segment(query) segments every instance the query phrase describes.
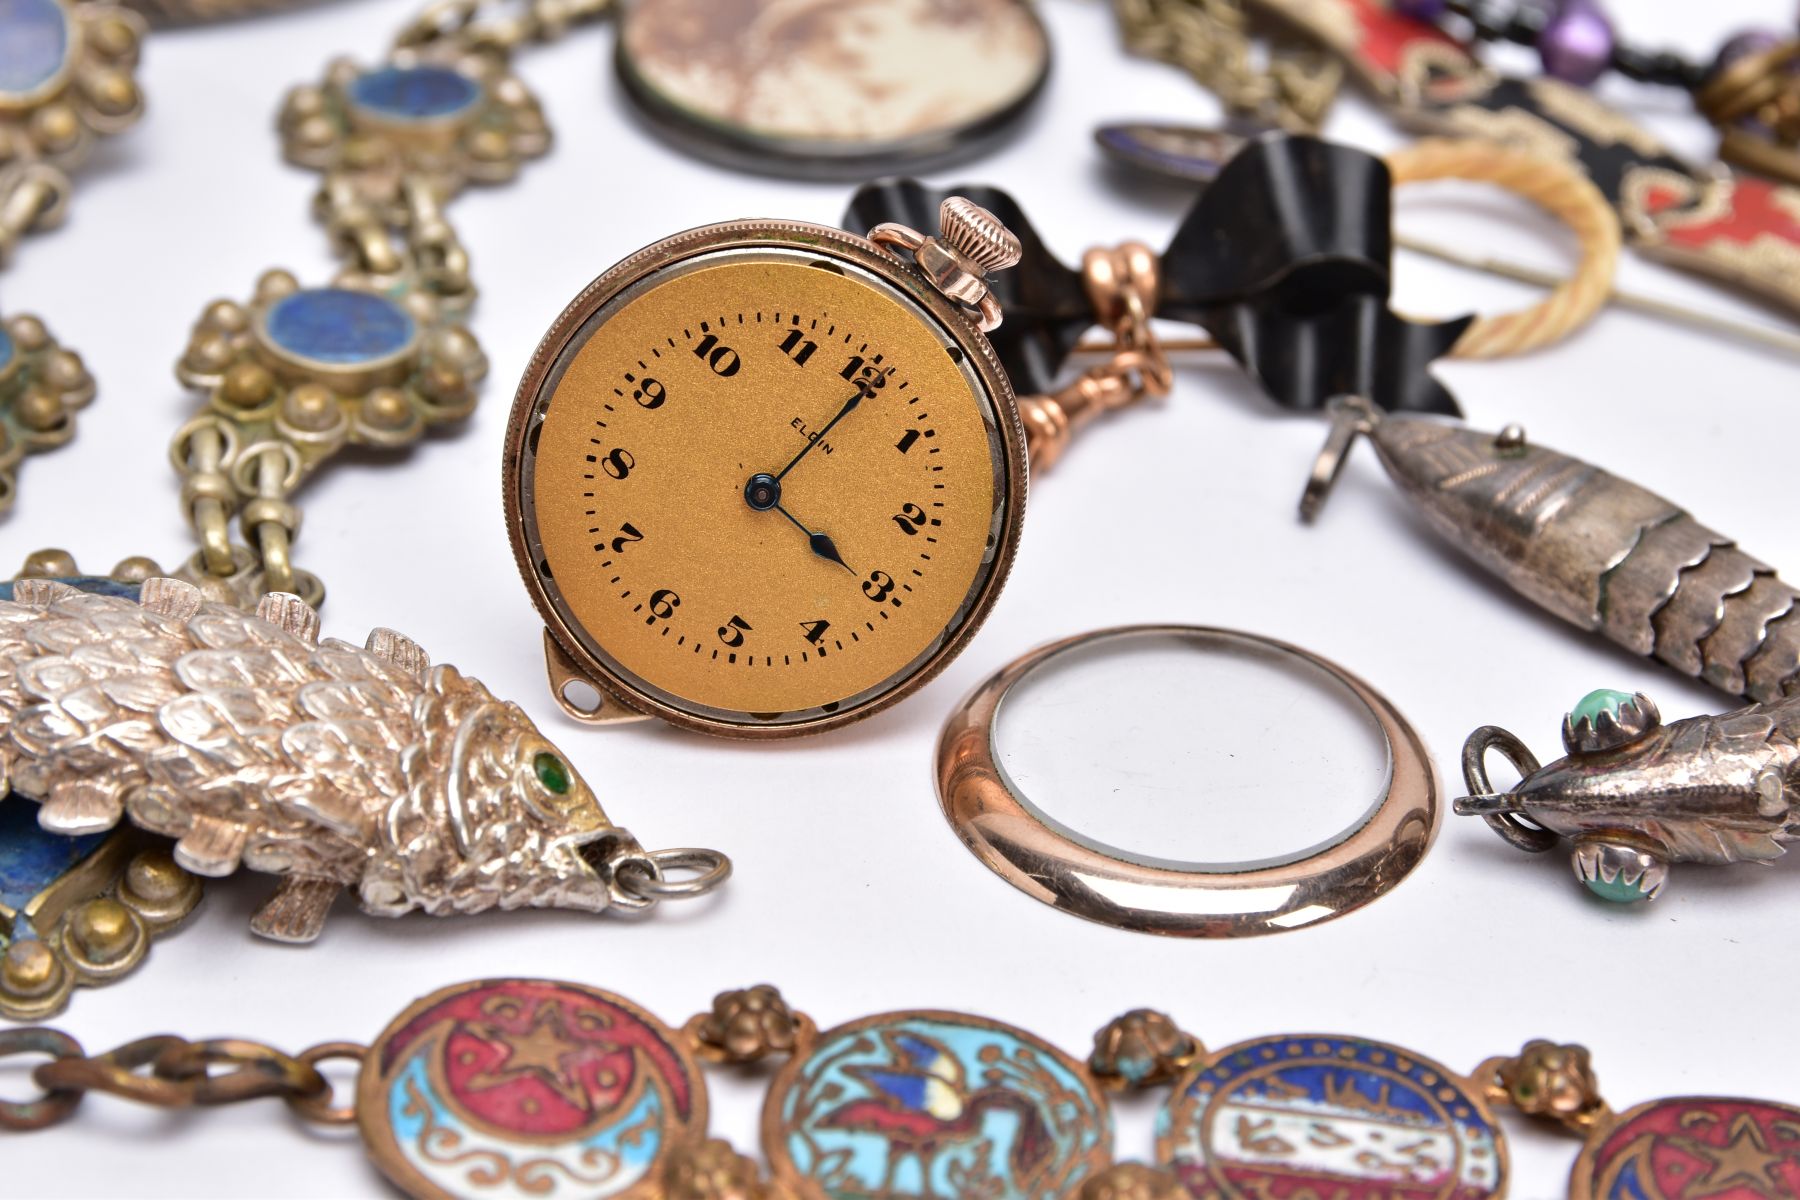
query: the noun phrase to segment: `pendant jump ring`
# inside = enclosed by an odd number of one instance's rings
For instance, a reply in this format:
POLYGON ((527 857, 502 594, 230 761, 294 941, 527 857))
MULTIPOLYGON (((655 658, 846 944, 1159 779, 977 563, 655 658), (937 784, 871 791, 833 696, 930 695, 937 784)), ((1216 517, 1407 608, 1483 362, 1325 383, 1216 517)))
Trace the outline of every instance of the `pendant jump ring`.
POLYGON ((628 891, 647 900, 669 900, 694 898, 704 895, 724 883, 731 875, 733 867, 729 857, 714 850, 698 848, 678 848, 645 852, 620 864, 615 872, 628 891), (691 878, 671 879, 666 874, 671 871, 690 871, 698 873, 691 878))
MULTIPOLYGON (((1502 728, 1490 725, 1479 728, 1465 741, 1462 757, 1464 779, 1471 796, 1492 796, 1497 794, 1490 782, 1486 767, 1486 758, 1490 751, 1498 750, 1522 777, 1527 777, 1541 769, 1539 761, 1517 736, 1502 728)), ((1554 833, 1526 823, 1513 813, 1484 813, 1484 820, 1510 843, 1527 852, 1542 853, 1555 847, 1560 839, 1554 833)))
POLYGON ((234 425, 215 414, 204 414, 187 422, 177 431, 169 446, 169 459, 176 472, 183 477, 198 469, 218 470, 235 462, 242 448, 242 439, 234 425), (195 464, 193 458, 195 441, 202 433, 214 435, 219 439, 217 461, 205 464, 195 464))
POLYGON ((296 446, 284 441, 268 440, 251 444, 242 448, 233 462, 229 472, 232 483, 243 496, 262 495, 257 474, 261 471, 264 455, 273 455, 280 460, 279 465, 283 472, 275 486, 281 494, 291 493, 297 488, 304 474, 305 464, 296 446))
MULTIPOLYGON (((328 1085, 325 1090, 314 1094, 286 1094, 284 1098, 292 1110, 303 1119, 314 1123, 337 1126, 353 1124, 357 1119, 355 1105, 331 1106, 333 1089, 328 1085)), ((316 1071, 321 1063, 329 1061, 355 1061, 361 1067, 369 1048, 359 1044, 347 1042, 331 1042, 308 1048, 296 1057, 299 1062, 316 1071)), ((353 1084, 348 1090, 354 1095, 356 1088, 353 1084)))

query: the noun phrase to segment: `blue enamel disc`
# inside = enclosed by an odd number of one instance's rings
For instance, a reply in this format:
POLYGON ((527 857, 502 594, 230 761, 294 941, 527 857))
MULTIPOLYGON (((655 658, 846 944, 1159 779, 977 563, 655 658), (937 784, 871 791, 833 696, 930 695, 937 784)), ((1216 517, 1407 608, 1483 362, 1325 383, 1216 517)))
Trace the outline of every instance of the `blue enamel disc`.
POLYGON ((1506 1156, 1501 1135, 1485 1107, 1464 1081, 1436 1063, 1396 1047, 1355 1038, 1306 1035, 1260 1039, 1224 1051, 1179 1087, 1160 1116, 1159 1153, 1195 1197, 1301 1196, 1390 1197, 1412 1200, 1494 1200, 1506 1192, 1506 1156))
POLYGON ((299 291, 279 300, 270 308, 262 325, 265 339, 272 348, 300 362, 338 368, 378 364, 404 352, 414 341, 417 330, 413 318, 397 304, 379 295, 342 288, 324 288, 299 291))
POLYGON ((57 0, 0 0, 0 97, 20 97, 32 94, 54 79, 64 68, 73 40, 69 14, 57 0))
POLYGON ((441 121, 461 116, 473 108, 482 97, 481 85, 458 71, 436 66, 388 66, 363 73, 349 84, 347 92, 352 103, 365 112, 384 120, 402 122, 441 121))

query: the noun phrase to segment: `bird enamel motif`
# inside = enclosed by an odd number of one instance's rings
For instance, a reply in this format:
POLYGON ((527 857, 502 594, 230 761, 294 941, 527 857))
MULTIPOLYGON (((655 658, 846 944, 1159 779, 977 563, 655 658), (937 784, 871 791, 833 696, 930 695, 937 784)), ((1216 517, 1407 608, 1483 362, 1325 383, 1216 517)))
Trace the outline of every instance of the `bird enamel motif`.
POLYGON ((946 1145, 979 1139, 989 1111, 1011 1112, 1020 1122, 1009 1159, 1014 1176, 1030 1178, 1053 1148, 1042 1118, 1027 1099, 1002 1087, 989 1087, 970 1093, 962 1065, 941 1042, 915 1033, 888 1031, 881 1036, 892 1057, 890 1065, 849 1067, 845 1072, 864 1083, 870 1094, 829 1111, 820 1122, 823 1127, 879 1135, 890 1145, 880 1196, 892 1195, 896 1172, 905 1156, 915 1156, 929 1196, 933 1162, 946 1145))
POLYGON ((271 592, 253 614, 204 600, 198 587, 159 577, 143 584, 140 600, 86 593, 51 580, 22 580, 0 610, 0 783, 40 802, 39 823, 48 831, 76 836, 111 828, 124 818, 151 832, 176 839, 174 858, 195 874, 224 877, 241 866, 286 877, 278 893, 251 921, 254 931, 281 941, 311 941, 340 888, 355 888, 365 912, 392 917, 417 908, 433 915, 530 906, 578 909, 642 908, 672 890, 721 879, 729 865, 712 855, 710 880, 665 884, 660 864, 696 866, 647 853, 608 820, 591 791, 520 710, 391 630, 375 630, 364 647, 318 637, 318 615, 296 597, 271 592))
POLYGON ((783 1069, 764 1102, 763 1140, 773 1182, 797 1200, 930 1200, 978 1196, 990 1200, 1065 1200, 1110 1164, 1111 1124, 1107 1105, 1091 1073, 1049 1044, 1004 1023, 953 1012, 909 1011, 867 1017, 815 1036, 783 1069))

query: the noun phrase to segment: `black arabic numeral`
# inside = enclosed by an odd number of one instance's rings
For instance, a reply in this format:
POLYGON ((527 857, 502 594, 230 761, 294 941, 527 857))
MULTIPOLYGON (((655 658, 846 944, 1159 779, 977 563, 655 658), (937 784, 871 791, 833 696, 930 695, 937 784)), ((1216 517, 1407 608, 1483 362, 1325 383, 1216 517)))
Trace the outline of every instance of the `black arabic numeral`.
POLYGON ((818 348, 816 343, 810 340, 805 340, 800 329, 791 329, 780 345, 780 349, 798 366, 804 367, 818 348))
POLYGON ((652 594, 648 603, 652 616, 646 620, 648 624, 653 624, 656 619, 670 619, 681 603, 680 595, 669 589, 659 589, 652 594))
POLYGON ((872 399, 876 391, 886 386, 890 370, 865 367, 856 383, 864 399, 872 399))
POLYGON ((752 626, 740 616, 734 615, 727 624, 718 628, 717 633, 719 638, 724 645, 734 649, 742 646, 745 640, 743 632, 752 630, 752 626))
POLYGON ((626 544, 644 541, 644 536, 636 527, 629 523, 623 523, 620 528, 620 536, 613 538, 611 545, 614 554, 621 554, 626 544))
POLYGON ((661 382, 653 378, 645 377, 638 382, 632 393, 632 398, 645 409, 655 409, 661 406, 667 399, 666 389, 661 382))
POLYGON ((805 632, 806 640, 815 645, 819 644, 830 627, 830 622, 826 620, 820 620, 809 622, 802 622, 801 627, 805 632))
MULTIPOLYGON (((896 586, 894 579, 884 571, 874 571, 862 584, 862 590, 869 599, 878 603, 887 600, 896 586)), ((894 603, 898 605, 897 599, 894 603)))
POLYGON ((891 518, 907 536, 914 536, 925 525, 927 518, 925 511, 918 505, 909 503, 902 506, 902 511, 891 518))
POLYGON ((872 397, 875 390, 885 387, 887 380, 892 368, 881 368, 867 364, 865 359, 859 354, 851 357, 848 363, 840 373, 843 378, 856 383, 865 399, 872 397))
POLYGON ((636 465, 634 457, 625 449, 619 447, 607 454, 601 465, 604 472, 615 480, 624 480, 636 465))
POLYGON ((716 335, 709 333, 703 336, 694 348, 695 355, 707 363, 712 371, 720 377, 730 377, 738 373, 741 363, 739 356, 735 350, 721 343, 716 335))

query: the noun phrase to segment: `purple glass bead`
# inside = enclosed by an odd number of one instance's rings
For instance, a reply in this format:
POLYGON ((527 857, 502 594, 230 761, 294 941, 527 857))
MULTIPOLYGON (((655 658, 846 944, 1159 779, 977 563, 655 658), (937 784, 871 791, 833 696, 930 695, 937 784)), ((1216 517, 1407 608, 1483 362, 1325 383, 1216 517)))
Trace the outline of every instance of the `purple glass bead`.
POLYGON ((1553 14, 1538 35, 1537 47, 1546 75, 1577 86, 1586 87, 1597 81, 1608 70, 1615 42, 1612 24, 1594 0, 1560 0, 1553 14))
POLYGON ((1752 29, 1733 35, 1720 46, 1711 65, 1710 73, 1715 75, 1736 63, 1773 49, 1787 40, 1780 32, 1769 29, 1752 29))
POLYGON ((1428 23, 1437 23, 1448 12, 1448 0, 1391 0, 1392 10, 1407 18, 1428 23))

